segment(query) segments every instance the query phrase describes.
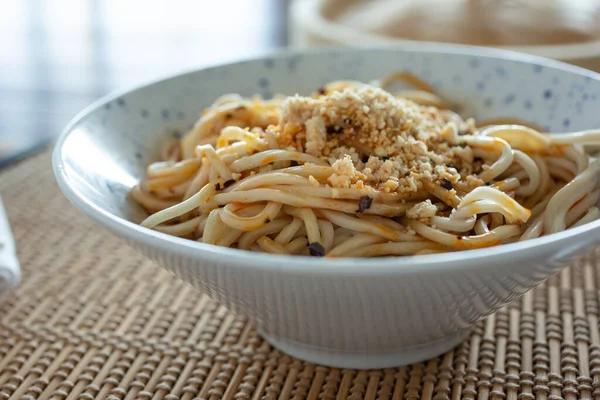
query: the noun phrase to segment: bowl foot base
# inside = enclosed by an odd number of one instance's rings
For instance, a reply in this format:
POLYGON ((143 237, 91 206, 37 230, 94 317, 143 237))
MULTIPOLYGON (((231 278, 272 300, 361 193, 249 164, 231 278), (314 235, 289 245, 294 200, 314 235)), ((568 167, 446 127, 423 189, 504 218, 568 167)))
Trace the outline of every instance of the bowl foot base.
POLYGON ((362 352, 340 351, 317 347, 273 337, 260 331, 260 333, 269 343, 283 352, 302 360, 313 363, 331 367, 351 369, 380 369, 398 367, 424 361, 440 355, 454 348, 467 337, 470 331, 463 331, 442 340, 416 347, 404 349, 400 348, 396 350, 379 353, 368 353, 362 352))

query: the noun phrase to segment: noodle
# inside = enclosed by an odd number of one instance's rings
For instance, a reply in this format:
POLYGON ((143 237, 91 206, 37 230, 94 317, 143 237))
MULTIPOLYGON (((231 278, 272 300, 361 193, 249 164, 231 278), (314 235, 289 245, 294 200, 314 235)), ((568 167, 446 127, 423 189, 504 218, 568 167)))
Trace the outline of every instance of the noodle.
POLYGON ((183 139, 162 149, 161 160, 148 166, 147 174, 130 192, 130 197, 150 214, 140 225, 163 233, 215 245, 276 254, 345 257, 406 256, 481 248, 531 239, 569 229, 599 219, 600 162, 585 153, 585 146, 600 145, 600 132, 591 130, 564 134, 542 134, 536 126, 513 119, 490 120, 477 124, 471 119, 464 120, 449 109, 450 103, 441 98, 427 82, 407 73, 396 73, 369 84, 353 81, 333 81, 308 97, 277 97, 271 100, 246 99, 234 93, 218 98, 183 139), (413 88, 392 92, 389 88, 399 81, 413 88))

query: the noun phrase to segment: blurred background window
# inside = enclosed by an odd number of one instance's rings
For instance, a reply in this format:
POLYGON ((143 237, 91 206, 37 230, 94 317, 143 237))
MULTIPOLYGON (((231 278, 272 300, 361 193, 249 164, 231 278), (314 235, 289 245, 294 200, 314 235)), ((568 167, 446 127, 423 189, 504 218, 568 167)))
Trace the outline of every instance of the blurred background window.
POLYGON ((306 47, 325 45, 342 45, 399 43, 407 39, 495 46, 558 59, 600 72, 600 0, 171 0, 167 1, 117 0, 8 0, 2 2, 0 17, 0 166, 54 139, 69 120, 89 103, 116 89, 123 89, 167 75, 195 68, 259 55, 287 45, 306 47))
POLYGON ((10 0, 2 2, 0 17, 0 166, 54 139, 73 116, 93 101, 114 90, 127 88, 166 75, 204 66, 258 55, 286 45, 287 0, 173 0, 165 1, 121 0, 10 0))

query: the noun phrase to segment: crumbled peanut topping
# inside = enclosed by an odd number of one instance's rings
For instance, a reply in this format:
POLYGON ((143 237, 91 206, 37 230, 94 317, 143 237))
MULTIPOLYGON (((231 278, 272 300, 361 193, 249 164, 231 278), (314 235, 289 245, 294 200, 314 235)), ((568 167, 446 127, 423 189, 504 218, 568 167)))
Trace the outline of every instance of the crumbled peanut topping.
POLYGON ((427 223, 431 217, 435 216, 438 210, 436 206, 432 204, 432 202, 428 199, 418 203, 413 206, 407 210, 406 214, 407 218, 419 220, 422 222, 427 223))
POLYGON ((472 134, 474 129, 471 123, 457 119, 455 115, 433 107, 422 106, 405 99, 399 99, 377 87, 363 86, 314 97, 303 97, 296 95, 285 100, 282 105, 280 124, 276 137, 282 148, 295 148, 317 157, 329 163, 336 172, 328 178, 329 186, 343 188, 368 186, 384 192, 408 193, 423 190, 423 182, 432 182, 438 185, 461 182, 472 188, 479 186, 483 183, 474 176, 474 159, 471 147, 452 144, 443 132, 452 124, 460 134, 472 134))

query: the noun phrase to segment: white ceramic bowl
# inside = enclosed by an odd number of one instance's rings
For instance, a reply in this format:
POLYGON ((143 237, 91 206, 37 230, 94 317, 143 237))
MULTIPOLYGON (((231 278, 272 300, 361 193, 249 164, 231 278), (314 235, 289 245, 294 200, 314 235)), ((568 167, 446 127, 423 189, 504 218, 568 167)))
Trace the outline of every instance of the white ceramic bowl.
MULTIPOLYGON (((341 24, 327 17, 324 9, 327 4, 330 9, 334 9, 338 3, 328 0, 295 0, 290 8, 289 22, 288 26, 291 44, 298 47, 337 46, 358 46, 402 45, 413 41, 359 30, 349 26, 341 24)), ((600 40, 582 43, 537 45, 523 46, 506 46, 500 48, 550 58, 566 62, 595 71, 600 73, 600 40)), ((340 3, 347 0, 335 0, 340 3)))
POLYGON ((459 46, 416 44, 396 48, 331 50, 302 53, 286 53, 182 74, 100 100, 79 114, 61 135, 54 152, 53 166, 60 188, 77 207, 168 270, 236 312, 248 315, 268 341, 286 352, 308 361, 341 367, 380 368, 416 362, 445 352, 465 338, 473 324, 528 290, 600 243, 600 221, 536 240, 478 250, 436 255, 369 259, 330 259, 265 255, 209 245, 169 236, 137 226, 141 211, 126 198, 126 192, 136 182, 158 150, 159 141, 167 135, 186 131, 205 107, 222 94, 235 91, 243 95, 279 93, 309 93, 326 82, 343 78, 367 81, 397 70, 408 70, 430 80, 443 96, 467 101, 478 117, 512 116, 535 122, 554 131, 599 127, 600 75, 554 61, 514 53, 459 46))

